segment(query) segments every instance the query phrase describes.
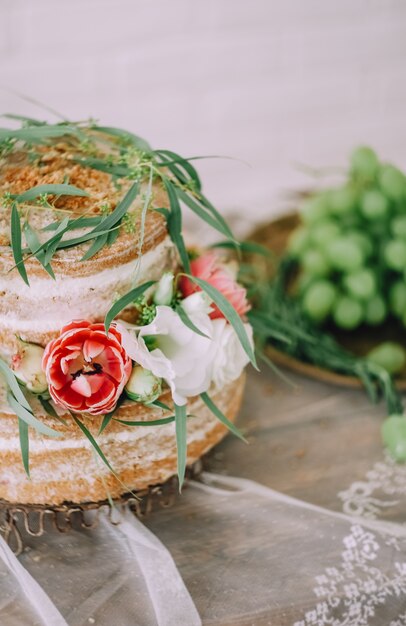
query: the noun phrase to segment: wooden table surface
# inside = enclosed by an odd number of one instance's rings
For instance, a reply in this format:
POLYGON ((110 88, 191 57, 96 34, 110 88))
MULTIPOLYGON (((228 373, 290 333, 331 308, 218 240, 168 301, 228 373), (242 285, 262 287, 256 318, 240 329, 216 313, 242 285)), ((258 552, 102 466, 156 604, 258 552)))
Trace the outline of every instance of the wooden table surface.
MULTIPOLYGON (((290 382, 286 383, 269 370, 249 372, 244 402, 237 423, 249 441, 248 446, 230 434, 205 459, 208 485, 193 481, 170 508, 157 508, 144 520, 146 525, 170 552, 205 626, 317 626, 326 624, 360 626, 398 626, 406 623, 406 533, 397 547, 374 534, 380 557, 373 561, 373 576, 384 576, 384 602, 369 600, 375 619, 366 621, 357 617, 360 604, 347 597, 352 584, 369 576, 368 534, 366 552, 356 551, 350 558, 364 558, 355 576, 345 561, 348 557, 347 545, 358 544, 360 533, 355 519, 342 516, 343 512, 395 522, 406 522, 406 466, 396 466, 385 458, 380 439, 380 427, 385 415, 384 406, 372 406, 362 390, 348 390, 287 373, 290 382), (328 607, 330 621, 317 621, 317 612, 328 606, 319 602, 318 580, 330 580, 333 596, 328 607), (398 575, 398 564, 401 560, 405 574, 398 575), (355 612, 350 620, 342 616, 350 610, 355 612), (396 620, 403 612, 405 621, 396 620)), ((99 625, 136 626, 155 623, 153 615, 147 618, 148 596, 119 530, 109 524, 103 529, 74 533, 45 535, 41 539, 29 538, 29 549, 19 559, 51 597, 71 626, 99 625)), ((155 581, 159 589, 160 574, 157 570, 155 581)), ((191 626, 184 622, 172 626, 191 626)))
MULTIPOLYGON (((247 446, 230 435, 210 453, 205 463, 207 471, 249 479, 282 493, 331 511, 357 513, 369 516, 369 500, 383 503, 375 516, 385 520, 406 522, 406 486, 401 497, 388 493, 374 494, 367 477, 378 463, 392 473, 393 463, 385 461, 379 429, 385 416, 385 405, 372 406, 364 392, 336 387, 288 373, 289 385, 269 370, 260 373, 250 372, 243 406, 237 423, 249 441, 247 446), (360 502, 350 489, 359 484, 364 497, 360 502), (365 496, 364 489, 372 494, 370 500, 365 496), (342 498, 347 491, 350 496, 342 498)), ((221 587, 238 575, 235 565, 236 554, 244 561, 251 548, 258 555, 258 545, 250 535, 239 532, 238 521, 231 520, 227 529, 215 527, 220 536, 208 539, 200 524, 212 524, 212 519, 201 502, 198 508, 194 499, 186 492, 176 506, 164 515, 158 512, 146 524, 169 546, 206 626, 288 626, 295 623, 299 615, 312 607, 313 599, 299 594, 290 574, 294 579, 295 571, 287 569, 288 575, 284 585, 291 584, 290 601, 272 602, 268 605, 255 585, 251 594, 259 594, 265 608, 258 611, 244 599, 229 606, 229 614, 222 612, 222 602, 227 603, 227 589, 222 596, 221 587), (182 540, 174 540, 169 528, 173 525, 185 528, 184 538, 189 540, 186 550, 182 540), (196 540, 190 539, 185 520, 192 517, 196 528, 196 540), (201 589, 206 579, 214 578, 209 592, 201 589), (215 567, 220 568, 222 575, 218 581, 215 567), (205 545, 199 544, 199 532, 205 545), (234 549, 224 547, 235 542, 234 549), (195 550, 196 558, 190 556, 195 550)), ((263 552, 276 550, 279 542, 286 542, 286 558, 289 559, 289 542, 279 528, 274 528, 271 512, 269 521, 270 537, 263 540, 263 552)), ((342 540, 333 536, 328 548, 338 562, 342 549, 342 540)), ((400 480, 406 485, 406 469, 398 465, 400 473, 400 480)), ((241 501, 242 511, 249 505, 241 501)), ((264 568, 263 575, 267 578, 268 572, 264 568)), ((406 608, 406 595, 402 605, 406 608)), ((258 568, 263 567, 259 558, 258 568)))

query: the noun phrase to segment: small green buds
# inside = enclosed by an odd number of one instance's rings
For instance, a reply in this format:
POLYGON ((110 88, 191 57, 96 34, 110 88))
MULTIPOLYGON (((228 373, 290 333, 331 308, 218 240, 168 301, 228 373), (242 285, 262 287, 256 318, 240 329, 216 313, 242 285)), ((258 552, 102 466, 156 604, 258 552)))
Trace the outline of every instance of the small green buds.
POLYGON ((162 393, 162 381, 154 375, 149 370, 145 369, 139 365, 134 365, 131 375, 125 387, 125 391, 128 397, 134 401, 146 404, 154 402, 162 393))

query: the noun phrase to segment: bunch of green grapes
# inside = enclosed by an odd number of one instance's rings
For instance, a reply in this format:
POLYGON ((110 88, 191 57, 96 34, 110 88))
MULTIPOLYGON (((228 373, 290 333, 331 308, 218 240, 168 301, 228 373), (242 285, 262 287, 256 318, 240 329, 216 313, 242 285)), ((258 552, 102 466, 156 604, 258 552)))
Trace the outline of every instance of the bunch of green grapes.
POLYGON ((302 224, 291 236, 288 246, 289 254, 296 259, 300 271, 296 287, 304 312, 315 323, 322 324, 328 321, 342 329, 353 330, 362 324, 377 326, 385 322, 390 315, 398 318, 406 327, 406 176, 393 165, 381 163, 372 149, 367 147, 359 147, 352 152, 350 168, 347 180, 341 187, 321 191, 303 201, 300 212, 302 224))

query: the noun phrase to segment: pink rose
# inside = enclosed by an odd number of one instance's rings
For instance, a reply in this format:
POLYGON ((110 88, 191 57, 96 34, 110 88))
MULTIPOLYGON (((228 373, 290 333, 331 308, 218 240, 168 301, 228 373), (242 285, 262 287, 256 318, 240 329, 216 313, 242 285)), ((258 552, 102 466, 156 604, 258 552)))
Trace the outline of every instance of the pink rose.
MULTIPOLYGON (((244 315, 250 308, 246 295, 246 290, 240 285, 236 281, 232 271, 227 265, 221 262, 214 252, 207 252, 191 262, 191 274, 206 281, 218 290, 229 302, 240 316, 244 315)), ((186 297, 197 291, 201 291, 200 287, 196 285, 189 279, 185 277, 181 277, 179 284, 182 294, 186 297)), ((213 302, 212 307, 214 309, 210 315, 212 319, 224 317, 222 313, 213 302)))
POLYGON ((42 362, 42 366, 46 376, 51 397, 57 404, 74 412, 85 412, 94 415, 104 414, 113 410, 132 371, 132 362, 122 346, 121 334, 113 323, 106 336, 103 324, 99 323, 92 324, 83 320, 72 322, 62 328, 60 336, 46 346, 42 362))

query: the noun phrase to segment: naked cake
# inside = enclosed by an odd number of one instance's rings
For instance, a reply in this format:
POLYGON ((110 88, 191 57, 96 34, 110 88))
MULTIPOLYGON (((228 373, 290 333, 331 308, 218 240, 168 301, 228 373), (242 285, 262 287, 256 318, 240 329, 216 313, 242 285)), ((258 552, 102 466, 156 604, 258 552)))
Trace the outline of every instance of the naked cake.
POLYGON ((126 131, 89 124, 50 124, 26 118, 20 128, 0 128, 0 499, 8 502, 50 505, 99 501, 163 482, 177 472, 181 485, 186 468, 221 439, 228 428, 240 435, 233 423, 242 399, 245 364, 254 360, 251 328, 246 319, 249 306, 244 288, 237 283, 235 263, 212 252, 186 249, 181 230, 181 206, 188 206, 226 239, 234 241, 227 224, 201 191, 200 180, 191 162, 170 151, 153 151, 145 141, 126 131))

